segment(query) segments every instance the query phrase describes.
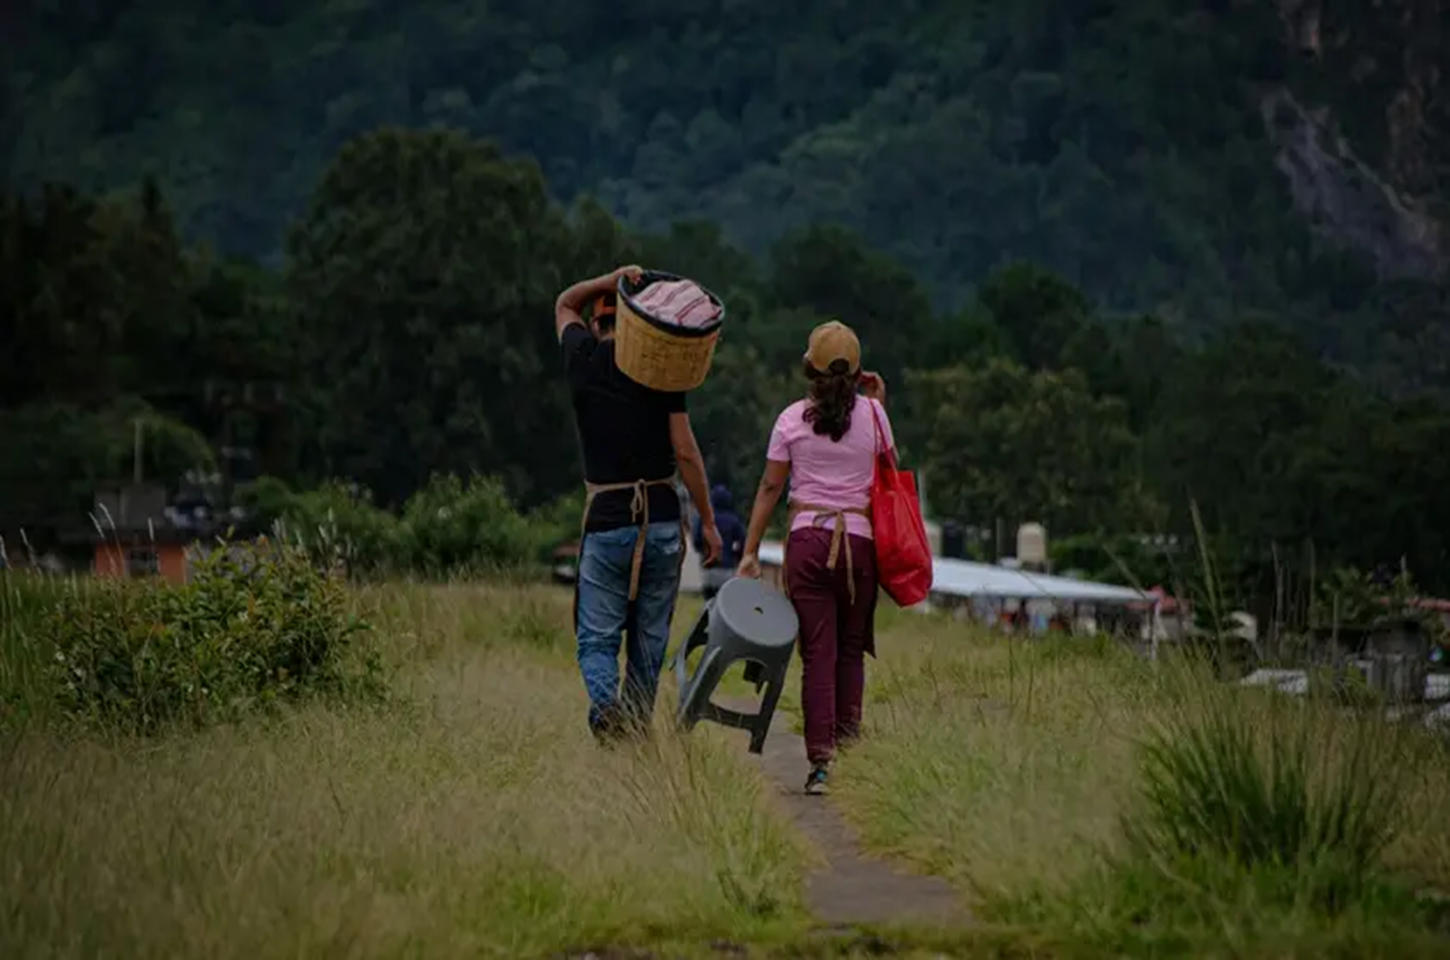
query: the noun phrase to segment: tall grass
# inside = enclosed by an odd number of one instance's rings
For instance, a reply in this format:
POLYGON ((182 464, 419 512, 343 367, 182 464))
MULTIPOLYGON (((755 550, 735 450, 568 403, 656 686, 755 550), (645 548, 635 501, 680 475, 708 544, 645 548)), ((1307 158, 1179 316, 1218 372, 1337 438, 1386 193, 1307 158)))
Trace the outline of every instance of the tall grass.
POLYGON ((1136 819, 1127 820, 1128 832, 1142 853, 1162 863, 1187 858, 1219 858, 1240 869, 1289 868, 1304 876, 1326 868, 1356 887, 1372 877, 1394 837, 1409 774, 1403 731, 1377 721, 1337 716, 1317 704, 1290 703, 1278 696, 1184 687, 1179 700, 1192 708, 1168 713, 1155 723, 1143 746, 1141 789, 1144 801, 1136 819))
POLYGON ((1111 645, 1087 641, 1016 641, 928 617, 878 634, 884 662, 868 682, 868 737, 842 761, 837 794, 870 843, 947 877, 975 899, 979 913, 1069 952, 1157 955, 1431 955, 1447 946, 1440 917, 1413 894, 1418 887, 1446 888, 1450 868, 1450 764, 1445 749, 1422 732, 1366 715, 1217 683, 1208 664, 1167 659, 1155 667, 1111 645))
POLYGON ((0 572, 0 726, 26 721, 45 709, 45 683, 49 656, 35 636, 48 614, 62 598, 65 590, 75 586, 59 578, 8 569, 0 572))
POLYGON ((661 725, 652 743, 601 752, 586 734, 584 701, 572 661, 567 595, 543 588, 455 586, 372 586, 352 600, 376 626, 395 694, 386 704, 367 707, 318 701, 263 718, 148 741, 58 734, 35 728, 0 735, 0 848, 6 852, 0 894, 0 956, 534 956, 620 944, 678 942, 687 956, 716 939, 770 942, 802 931, 798 891, 804 853, 762 796, 760 782, 742 765, 739 742, 706 728, 683 740, 661 725))

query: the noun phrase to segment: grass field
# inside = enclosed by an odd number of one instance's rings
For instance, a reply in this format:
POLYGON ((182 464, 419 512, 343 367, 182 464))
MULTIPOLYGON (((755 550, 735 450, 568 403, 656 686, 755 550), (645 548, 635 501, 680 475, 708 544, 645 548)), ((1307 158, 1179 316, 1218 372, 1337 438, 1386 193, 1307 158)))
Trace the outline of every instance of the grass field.
POLYGON ((875 848, 904 857, 969 892, 983 920, 1017 928, 1025 941, 1056 953, 1292 957, 1450 955, 1442 891, 1450 891, 1450 764, 1445 747, 1418 730, 1391 727, 1372 713, 1355 715, 1337 707, 1212 684, 1185 664, 1153 667, 1106 641, 1027 642, 970 634, 943 620, 925 619, 909 626, 898 614, 869 685, 868 735, 841 770, 836 796, 875 848), (1160 844, 1133 842, 1135 831, 1154 831, 1164 811, 1202 845, 1241 841, 1235 854, 1173 859, 1160 844), (1386 847, 1374 866, 1337 864, 1336 830, 1353 836, 1358 815, 1384 821, 1386 847), (1151 745, 1165 746, 1178 767, 1171 782, 1151 781, 1143 759, 1151 745), (1161 803, 1144 797, 1156 782, 1161 803))
MULTIPOLYGON (((810 860, 744 756, 744 734, 703 726, 686 738, 671 734, 665 722, 652 745, 599 751, 583 728, 583 697, 570 650, 568 593, 531 585, 425 587, 400 584, 355 591, 382 659, 390 696, 381 703, 320 700, 235 723, 144 739, 80 731, 52 723, 35 691, 46 653, 28 643, 22 604, 0 602, 0 957, 342 957, 579 955, 590 949, 641 947, 663 956, 719 955, 726 944, 765 955, 822 955, 838 949, 813 934, 799 894, 810 860)), ((867 739, 841 761, 834 798, 872 847, 949 878, 993 935, 951 945, 903 931, 896 940, 908 955, 989 951, 1042 956, 1443 956, 1450 952, 1437 891, 1450 890, 1450 762, 1438 745, 1371 719, 1203 684, 1186 668, 1153 670, 1106 644, 1008 643, 945 620, 882 610, 878 659, 868 666, 867 739), (1153 743, 1188 744, 1177 759, 1214 760, 1216 722, 1250 733, 1250 752, 1265 759, 1267 789, 1225 752, 1213 762, 1195 795, 1180 769, 1155 807, 1145 799, 1153 743), (1217 826, 1295 855, 1175 857, 1153 819, 1197 825, 1201 841, 1217 826), (1320 825, 1346 836, 1380 837, 1368 824, 1388 823, 1382 852, 1350 864, 1320 825), (1294 758, 1309 759, 1302 782, 1293 780, 1294 758), (1350 790, 1355 784, 1383 784, 1384 791, 1350 790)), ((777 722, 798 725, 795 690, 786 694, 777 722)), ((687 600, 675 620, 682 635, 700 608, 687 600)), ((672 710, 673 682, 662 683, 660 718, 672 710)))
POLYGON ((661 736, 654 747, 600 752, 588 738, 570 653, 568 597, 550 589, 390 587, 358 598, 371 611, 394 678, 392 702, 376 707, 307 707, 272 718, 149 743, 34 731, 7 734, 0 749, 0 956, 524 956, 617 943, 771 942, 799 935, 805 921, 798 904, 800 853, 741 768, 736 745, 712 729, 687 739, 661 736))

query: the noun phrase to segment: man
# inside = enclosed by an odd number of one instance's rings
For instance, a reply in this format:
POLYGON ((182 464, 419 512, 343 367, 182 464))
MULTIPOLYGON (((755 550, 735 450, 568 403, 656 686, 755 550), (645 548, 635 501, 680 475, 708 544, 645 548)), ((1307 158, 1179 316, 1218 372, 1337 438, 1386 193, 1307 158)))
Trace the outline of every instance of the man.
MULTIPOLYGON (((716 525, 722 539, 722 550, 718 564, 706 567, 702 572, 702 593, 706 600, 712 599, 722 585, 730 579, 741 557, 746 534, 745 525, 733 509, 733 498, 728 488, 719 484, 713 487, 710 497, 715 514, 716 525)), ((703 556, 706 552, 703 524, 697 517, 694 532, 694 546, 703 556)))
POLYGON ((642 268, 630 266, 569 286, 556 300, 556 331, 560 341, 582 450, 587 493, 576 582, 575 609, 578 661, 590 701, 589 726, 602 741, 648 728, 666 649, 684 554, 681 505, 673 485, 677 469, 702 519, 708 564, 717 563, 721 550, 702 457, 689 422, 684 393, 662 393, 633 382, 616 367, 613 341, 617 283, 622 276, 638 280, 642 268), (627 669, 621 690, 618 659, 622 636, 625 640, 627 669), (586 308, 592 308, 589 325, 582 319, 586 308))

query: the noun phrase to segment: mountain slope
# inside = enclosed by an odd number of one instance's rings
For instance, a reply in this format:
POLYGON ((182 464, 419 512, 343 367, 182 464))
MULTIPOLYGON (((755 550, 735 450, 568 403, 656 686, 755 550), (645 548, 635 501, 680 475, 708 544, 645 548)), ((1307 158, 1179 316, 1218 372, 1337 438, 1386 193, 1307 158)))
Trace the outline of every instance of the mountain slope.
POLYGON ((461 0, 310 0, 293 4, 224 2, 203 10, 176 0, 96 0, 83 9, 41 3, 17 22, 4 121, 9 179, 20 186, 55 177, 93 188, 128 184, 148 170, 159 174, 188 234, 249 255, 271 254, 339 143, 381 123, 454 125, 537 157, 561 199, 592 191, 632 224, 655 227, 678 217, 719 219, 729 235, 758 251, 789 229, 822 219, 846 223, 925 274, 944 301, 957 301, 992 264, 1023 257, 1048 265, 1114 309, 1151 309, 1196 322, 1253 308, 1313 313, 1359 305, 1377 276, 1432 277, 1446 265, 1443 220, 1450 166, 1437 64, 1446 61, 1439 0, 1389 0, 1324 8, 1319 0, 1196 3, 1180 14, 1152 1, 1011 4, 909 0, 885 6, 826 0, 794 9, 760 0, 636 0, 613 12, 581 0, 501 0, 486 7, 461 0))

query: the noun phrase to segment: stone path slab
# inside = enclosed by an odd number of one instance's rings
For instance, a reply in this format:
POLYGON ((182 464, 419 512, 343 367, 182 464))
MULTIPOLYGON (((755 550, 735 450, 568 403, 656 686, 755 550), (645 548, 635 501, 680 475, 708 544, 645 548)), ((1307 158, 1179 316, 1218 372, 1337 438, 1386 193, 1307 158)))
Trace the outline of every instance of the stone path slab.
MULTIPOLYGON (((839 927, 912 923, 943 927, 970 923, 970 914, 956 892, 943 879, 908 873, 864 852, 855 832, 834 806, 829 796, 808 796, 803 789, 808 768, 803 738, 788 729, 788 719, 778 713, 760 756, 751 755, 774 790, 781 808, 824 858, 825 865, 808 873, 803 891, 807 908, 823 925, 839 927)), ((751 713, 757 705, 749 701, 727 704, 751 713)))

